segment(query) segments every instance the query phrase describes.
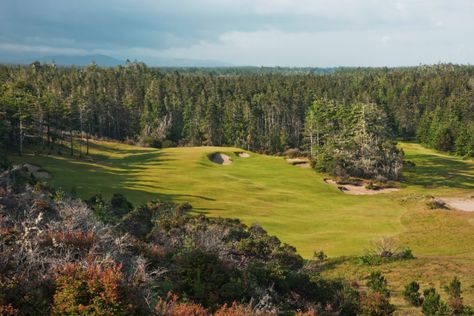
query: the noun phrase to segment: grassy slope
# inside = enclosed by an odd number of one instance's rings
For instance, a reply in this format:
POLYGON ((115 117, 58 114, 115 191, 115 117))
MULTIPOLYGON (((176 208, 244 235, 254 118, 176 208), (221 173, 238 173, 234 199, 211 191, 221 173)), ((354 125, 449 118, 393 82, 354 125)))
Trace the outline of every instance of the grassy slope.
POLYGON ((58 156, 37 156, 11 157, 17 161, 27 161, 39 164, 54 174, 53 184, 70 190, 73 186, 81 197, 88 197, 96 193, 110 194, 114 192, 124 193, 136 204, 156 197, 177 201, 190 201, 198 211, 213 216, 237 217, 249 224, 256 222, 286 242, 296 246, 302 255, 309 257, 314 250, 322 249, 332 256, 360 254, 376 237, 392 235, 411 247, 418 258, 407 262, 388 264, 373 268, 355 265, 352 259, 336 258, 330 261, 322 273, 328 277, 344 277, 360 281, 372 268, 386 273, 395 292, 394 301, 403 306, 400 291, 406 282, 413 279, 420 280, 424 286, 433 285, 439 288, 455 275, 461 276, 465 290, 464 295, 467 302, 474 304, 474 213, 435 211, 426 209, 426 199, 430 196, 464 196, 472 194, 474 189, 474 162, 438 153, 413 143, 402 144, 407 160, 414 162, 415 166, 404 169, 404 189, 397 193, 373 196, 349 196, 324 183, 322 175, 310 170, 293 167, 280 158, 251 153, 251 158, 239 158, 234 154, 235 148, 197 147, 158 150, 97 141, 92 147, 93 161, 85 161, 58 156), (230 155, 235 163, 229 166, 216 165, 208 160, 207 154, 217 151, 224 152, 230 155))
POLYGON ((91 152, 95 157, 95 162, 86 162, 58 156, 24 156, 22 160, 37 163, 54 174, 53 184, 60 186, 69 191, 73 186, 81 197, 89 197, 96 193, 110 194, 114 192, 122 192, 136 204, 156 197, 180 201, 189 201, 200 212, 213 216, 236 217, 248 224, 257 223, 286 242, 296 246, 302 255, 311 256, 314 251, 323 249, 333 256, 361 253, 371 239, 384 235, 393 235, 403 230, 399 219, 407 209, 396 200, 396 195, 376 196, 352 196, 341 193, 338 189, 323 183, 323 176, 311 170, 291 166, 281 158, 251 153, 251 158, 240 158, 235 155, 236 148, 196 147, 158 150, 134 147, 121 144, 100 142, 95 143, 91 152), (207 155, 216 151, 226 152, 235 162, 228 166, 218 165, 208 160, 207 155))

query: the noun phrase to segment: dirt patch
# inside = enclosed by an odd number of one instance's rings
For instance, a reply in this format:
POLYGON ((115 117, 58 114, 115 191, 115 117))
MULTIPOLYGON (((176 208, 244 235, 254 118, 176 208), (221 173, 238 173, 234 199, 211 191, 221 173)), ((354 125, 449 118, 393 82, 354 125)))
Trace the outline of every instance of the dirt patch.
POLYGON ((211 155, 209 157, 211 161, 217 164, 224 165, 228 165, 232 164, 232 160, 231 159, 228 155, 221 153, 215 153, 211 155))
POLYGON ((250 156, 251 155, 245 152, 237 152, 235 153, 238 157, 243 158, 249 158, 250 156))
POLYGON ((395 192, 401 190, 397 188, 383 188, 375 190, 368 189, 363 185, 351 185, 349 184, 345 185, 341 185, 337 184, 337 182, 331 179, 325 179, 324 181, 329 184, 332 185, 337 186, 340 191, 347 194, 354 195, 373 195, 378 194, 395 192))
POLYGON ((474 197, 469 197, 471 198, 444 198, 438 199, 443 202, 451 209, 468 212, 474 212, 474 197))
POLYGON ((50 173, 44 170, 39 166, 28 163, 24 164, 23 167, 27 169, 27 171, 33 175, 36 179, 40 180, 44 180, 51 179, 52 177, 50 173))
POLYGON ((286 161, 294 166, 296 166, 302 168, 310 168, 311 166, 310 162, 308 158, 290 158, 286 159, 286 161))

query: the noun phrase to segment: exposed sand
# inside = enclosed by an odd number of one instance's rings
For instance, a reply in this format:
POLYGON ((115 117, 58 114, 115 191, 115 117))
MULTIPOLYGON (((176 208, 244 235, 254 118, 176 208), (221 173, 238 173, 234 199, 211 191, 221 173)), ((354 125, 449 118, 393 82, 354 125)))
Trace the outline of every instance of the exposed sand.
POLYGON ((224 165, 228 165, 232 164, 232 160, 231 159, 228 155, 220 153, 215 153, 211 155, 210 160, 215 163, 217 164, 224 165))
POLYGON ((336 183, 336 181, 330 179, 326 179, 325 182, 332 185, 337 186, 341 192, 352 195, 373 195, 378 194, 395 192, 401 190, 397 188, 384 188, 376 190, 372 190, 368 189, 363 185, 359 186, 353 185, 340 185, 336 183))
POLYGON ((442 198, 438 199, 440 200, 446 204, 449 208, 455 209, 461 211, 470 212, 474 212, 474 198, 470 197, 472 198, 442 198))
POLYGON ((44 170, 42 170, 40 166, 35 165, 27 163, 22 166, 24 167, 37 179, 42 180, 46 180, 51 178, 52 177, 50 173, 44 170))
POLYGON ((305 158, 293 158, 291 159, 290 158, 286 159, 286 161, 294 166, 296 166, 302 168, 310 168, 311 166, 309 159, 305 158))
POLYGON ((250 156, 251 155, 245 152, 237 152, 235 153, 238 157, 245 158, 249 158, 250 156))

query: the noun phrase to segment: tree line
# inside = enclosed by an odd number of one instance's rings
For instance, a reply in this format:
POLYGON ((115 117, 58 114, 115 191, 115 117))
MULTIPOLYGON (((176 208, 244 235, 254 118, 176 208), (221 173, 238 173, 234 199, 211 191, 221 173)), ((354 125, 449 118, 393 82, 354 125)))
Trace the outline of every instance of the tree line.
POLYGON ((75 137, 94 137, 133 141, 155 146, 196 145, 230 145, 267 153, 278 153, 290 148, 304 148, 309 151, 309 142, 305 125, 308 110, 315 100, 330 100, 342 106, 340 111, 351 111, 354 103, 371 104, 373 108, 384 113, 387 131, 393 131, 391 138, 415 139, 436 149, 469 156, 474 156, 474 67, 445 64, 410 68, 334 69, 328 72, 300 71, 284 69, 267 70, 263 72, 221 68, 200 71, 150 68, 142 63, 130 62, 125 65, 112 68, 101 68, 93 64, 84 68, 64 68, 49 64, 34 63, 28 66, 0 66, 0 118, 1 142, 4 147, 21 153, 25 145, 35 142, 48 149, 60 140, 71 142, 71 152, 75 137))

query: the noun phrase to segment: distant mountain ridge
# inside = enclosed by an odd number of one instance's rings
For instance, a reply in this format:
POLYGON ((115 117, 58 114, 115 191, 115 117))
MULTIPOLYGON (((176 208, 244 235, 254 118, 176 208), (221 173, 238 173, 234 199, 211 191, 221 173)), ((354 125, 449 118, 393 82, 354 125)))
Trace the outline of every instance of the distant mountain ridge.
MULTIPOLYGON (((0 63, 13 64, 30 64, 36 61, 43 63, 53 63, 60 66, 74 66, 83 67, 95 62, 98 66, 109 67, 113 67, 126 64, 126 60, 121 60, 107 55, 99 54, 77 55, 52 55, 42 56, 20 55, 4 55, 0 54, 0 63)), ((164 58, 159 57, 155 58, 149 58, 144 61, 149 67, 226 67, 233 66, 232 64, 219 61, 209 60, 186 59, 182 58, 164 58)), ((130 58, 130 60, 135 60, 135 58, 130 58)))

